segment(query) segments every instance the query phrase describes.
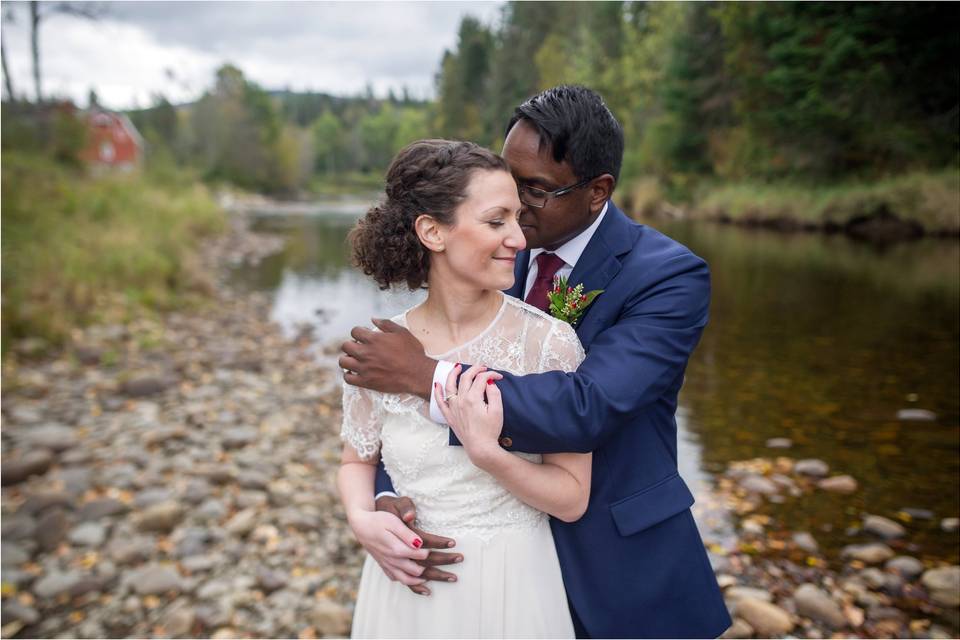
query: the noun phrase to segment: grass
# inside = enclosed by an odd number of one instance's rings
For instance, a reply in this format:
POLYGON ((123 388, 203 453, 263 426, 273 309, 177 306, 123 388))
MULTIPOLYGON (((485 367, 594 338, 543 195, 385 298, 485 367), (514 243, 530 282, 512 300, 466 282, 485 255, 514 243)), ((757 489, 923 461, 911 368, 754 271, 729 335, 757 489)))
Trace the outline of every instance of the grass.
POLYGON ((2 342, 5 356, 12 340, 32 337, 53 345, 64 342, 72 328, 92 322, 127 318, 133 315, 171 309, 204 299, 211 282, 199 265, 197 249, 202 238, 225 228, 225 217, 206 189, 187 178, 165 175, 113 175, 93 178, 40 156, 14 151, 4 151, 2 181, 2 283, 3 287, 2 342))
POLYGON ((760 224, 774 222, 793 223, 801 227, 818 228, 830 226, 843 227, 852 220, 885 212, 905 222, 918 224, 926 233, 955 235, 960 232, 960 173, 956 168, 937 172, 915 172, 871 182, 849 182, 819 187, 787 183, 740 183, 701 188, 690 211, 693 218, 721 219, 744 224, 760 224))

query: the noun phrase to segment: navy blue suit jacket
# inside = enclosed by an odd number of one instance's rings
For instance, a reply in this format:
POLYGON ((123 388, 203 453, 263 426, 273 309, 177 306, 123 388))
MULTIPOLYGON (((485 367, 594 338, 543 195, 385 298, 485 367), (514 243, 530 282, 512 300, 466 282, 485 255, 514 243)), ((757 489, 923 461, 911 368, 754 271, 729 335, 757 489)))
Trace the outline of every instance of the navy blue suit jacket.
MULTIPOLYGON (((604 219, 571 274, 570 283, 584 283, 584 290, 604 289, 583 315, 575 329, 588 355, 575 373, 549 372, 517 377, 506 372, 498 385, 504 401, 504 435, 513 441, 509 449, 528 452, 594 452, 591 495, 587 512, 574 524, 550 519, 578 637, 717 637, 728 627, 731 621, 690 510, 695 499, 678 473, 675 410, 687 362, 707 322, 710 293, 709 270, 705 262, 679 243, 649 227, 632 222, 611 201, 604 219)), ((522 298, 527 275, 528 251, 518 255, 515 285, 506 293, 522 298)), ((381 464, 377 490, 391 489, 381 464)))

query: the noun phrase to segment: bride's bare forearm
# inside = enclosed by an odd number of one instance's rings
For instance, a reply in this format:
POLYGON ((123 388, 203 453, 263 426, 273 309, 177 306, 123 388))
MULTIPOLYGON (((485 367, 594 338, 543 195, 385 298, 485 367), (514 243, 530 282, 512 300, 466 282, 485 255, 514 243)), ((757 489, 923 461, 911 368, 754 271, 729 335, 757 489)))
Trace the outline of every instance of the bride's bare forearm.
POLYGON ((584 514, 589 498, 589 473, 586 477, 586 484, 569 470, 561 466, 547 462, 541 464, 533 463, 496 446, 474 460, 476 465, 491 474, 511 493, 530 506, 567 522, 574 522, 584 514))
POLYGON ((353 462, 343 461, 339 469, 337 481, 339 492, 349 521, 355 513, 362 511, 371 512, 376 510, 373 498, 374 480, 376 471, 376 467, 365 462, 353 462))

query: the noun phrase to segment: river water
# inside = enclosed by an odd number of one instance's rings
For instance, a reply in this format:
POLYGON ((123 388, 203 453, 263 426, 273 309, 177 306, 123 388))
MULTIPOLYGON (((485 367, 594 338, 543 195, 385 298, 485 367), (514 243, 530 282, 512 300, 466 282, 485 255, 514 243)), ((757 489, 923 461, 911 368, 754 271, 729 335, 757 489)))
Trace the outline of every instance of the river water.
MULTIPOLYGON (((699 496, 705 495, 730 461, 781 455, 825 460, 833 472, 851 474, 861 486, 852 496, 816 491, 782 505, 763 506, 780 528, 813 532, 828 557, 836 557, 842 545, 862 541, 849 532, 867 512, 907 520, 911 553, 919 557, 959 562, 958 534, 941 531, 940 519, 960 515, 960 245, 956 240, 924 240, 887 247, 864 245, 840 236, 784 234, 703 223, 653 223, 709 261, 713 282, 710 323, 689 365, 678 417, 681 473, 699 496), (937 416, 929 421, 897 420, 902 409, 924 409, 937 416), (788 451, 768 449, 770 438, 789 438, 794 444, 788 451), (903 509, 930 511, 930 517, 904 517, 903 509)), ((238 267, 233 275, 235 285, 274 293, 273 319, 292 332, 301 324, 313 325, 322 345, 338 343, 356 323, 368 325, 370 316, 389 317, 422 300, 423 292, 383 292, 349 265, 345 237, 366 206, 363 202, 308 206, 295 211, 254 210, 255 229, 283 234, 288 240, 285 250, 254 267, 238 267)), ((706 538, 729 536, 733 517, 711 513, 706 538)))

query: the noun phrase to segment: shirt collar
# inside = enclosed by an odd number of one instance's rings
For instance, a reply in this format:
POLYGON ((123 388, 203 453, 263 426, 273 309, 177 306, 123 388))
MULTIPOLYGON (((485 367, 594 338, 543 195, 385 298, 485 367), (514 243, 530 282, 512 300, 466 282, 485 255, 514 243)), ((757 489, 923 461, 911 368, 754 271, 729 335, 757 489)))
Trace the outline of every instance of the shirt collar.
MULTIPOLYGON (((559 247, 553 252, 562 259, 565 263, 571 267, 575 267, 577 262, 586 248, 604 218, 610 201, 606 201, 600 213, 592 224, 582 232, 559 247)), ((546 251, 543 247, 530 250, 529 263, 531 265, 538 255, 546 251)))

